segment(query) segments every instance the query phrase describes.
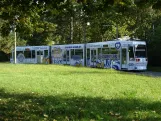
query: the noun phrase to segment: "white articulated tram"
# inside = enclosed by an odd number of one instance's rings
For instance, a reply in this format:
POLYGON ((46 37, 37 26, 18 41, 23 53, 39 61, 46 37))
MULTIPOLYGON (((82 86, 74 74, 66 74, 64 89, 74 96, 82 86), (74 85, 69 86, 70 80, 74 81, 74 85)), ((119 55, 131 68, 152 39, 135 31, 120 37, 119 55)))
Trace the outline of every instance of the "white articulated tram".
MULTIPOLYGON (((46 63, 59 64, 75 66, 83 66, 99 68, 113 68, 117 70, 146 70, 148 61, 147 60, 147 52, 146 43, 143 41, 125 41, 115 40, 113 41, 99 42, 83 44, 71 44, 63 45, 43 46, 33 46, 17 47, 17 63, 46 63)), ((11 59, 10 59, 13 64, 14 60, 14 49, 11 54, 12 54, 11 59)))
POLYGON ((146 43, 142 41, 106 41, 108 42, 104 42, 90 43, 86 44, 86 65, 89 67, 94 67, 109 68, 113 68, 117 70, 146 70, 147 68, 147 58, 146 47, 146 43))
MULTIPOLYGON (((49 63, 49 54, 50 50, 49 52, 50 49, 49 48, 51 47, 47 46, 19 46, 21 47, 16 47, 16 59, 17 63, 49 63)), ((14 63, 14 50, 12 50, 11 55, 10 62, 13 63, 14 63)))
POLYGON ((70 44, 66 45, 53 45, 51 48, 51 59, 52 64, 65 64, 75 66, 84 66, 85 61, 84 63, 85 57, 84 55, 85 51, 85 45, 83 44, 70 44))

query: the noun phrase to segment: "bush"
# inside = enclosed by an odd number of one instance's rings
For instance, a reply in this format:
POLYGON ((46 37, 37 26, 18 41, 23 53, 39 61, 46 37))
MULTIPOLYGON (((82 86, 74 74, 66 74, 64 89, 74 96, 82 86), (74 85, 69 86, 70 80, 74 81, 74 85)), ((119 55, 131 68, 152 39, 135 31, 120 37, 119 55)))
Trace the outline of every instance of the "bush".
POLYGON ((4 62, 9 61, 9 54, 7 54, 2 51, 0 51, 0 62, 4 62))

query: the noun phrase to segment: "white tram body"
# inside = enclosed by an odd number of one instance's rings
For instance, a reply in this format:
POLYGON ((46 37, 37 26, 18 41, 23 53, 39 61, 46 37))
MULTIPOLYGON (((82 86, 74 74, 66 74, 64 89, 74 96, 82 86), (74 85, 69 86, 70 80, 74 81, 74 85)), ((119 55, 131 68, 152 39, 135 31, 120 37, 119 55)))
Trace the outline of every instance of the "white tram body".
MULTIPOLYGON (((49 48, 51 47, 47 46, 19 46, 21 47, 16 47, 16 59, 17 63, 49 63, 49 48)), ((14 50, 13 49, 11 53, 12 55, 10 59, 10 62, 13 63, 14 63, 14 50)))
MULTIPOLYGON (((63 45, 43 46, 32 46, 16 47, 17 53, 16 52, 17 58, 17 63, 43 63, 62 64, 76 66, 83 66, 99 68, 113 68, 117 70, 147 70, 147 66, 148 62, 147 59, 147 55, 146 42, 142 41, 135 41, 115 40, 113 41, 99 42, 83 44, 71 44, 63 45)), ((10 58, 11 63, 14 63, 14 50, 10 53, 12 54, 11 59, 10 58)))
POLYGON ((65 64, 75 66, 84 66, 85 55, 84 57, 85 49, 84 44, 69 44, 67 45, 53 45, 51 48, 51 60, 52 64, 65 64))
POLYGON ((94 67, 109 68, 113 68, 117 70, 146 70, 147 68, 147 60, 146 47, 146 43, 143 41, 121 41, 118 40, 114 41, 100 42, 94 43, 90 43, 86 44, 86 63, 88 67, 94 67))

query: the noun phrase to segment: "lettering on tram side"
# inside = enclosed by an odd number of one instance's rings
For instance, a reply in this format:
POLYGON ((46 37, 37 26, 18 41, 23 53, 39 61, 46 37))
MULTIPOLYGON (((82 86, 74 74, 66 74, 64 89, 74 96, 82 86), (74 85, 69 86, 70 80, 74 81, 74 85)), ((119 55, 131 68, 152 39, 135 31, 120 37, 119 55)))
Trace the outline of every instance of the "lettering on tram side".
POLYGON ((63 64, 63 61, 61 60, 53 60, 53 63, 58 64, 63 64))
POLYGON ((72 48, 81 48, 81 46, 66 46, 65 48, 67 49, 72 48))
POLYGON ((103 46, 100 45, 89 45, 89 47, 99 48, 103 46))
POLYGON ((34 47, 35 50, 47 50, 49 48, 44 46, 43 48, 43 46, 41 47, 34 47))

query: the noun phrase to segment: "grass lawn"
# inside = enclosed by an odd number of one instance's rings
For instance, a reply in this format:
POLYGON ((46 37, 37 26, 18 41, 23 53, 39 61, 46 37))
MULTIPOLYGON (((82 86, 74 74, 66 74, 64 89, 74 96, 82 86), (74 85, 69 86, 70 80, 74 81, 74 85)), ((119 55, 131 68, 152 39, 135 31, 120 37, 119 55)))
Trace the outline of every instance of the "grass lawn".
POLYGON ((157 78, 140 75, 136 75, 132 73, 124 72, 117 71, 109 69, 95 69, 91 68, 75 67, 52 65, 16 64, 18 65, 4 63, 0 63, 0 120, 12 120, 19 121, 17 120, 48 121, 161 121, 161 78, 157 77, 157 78))

